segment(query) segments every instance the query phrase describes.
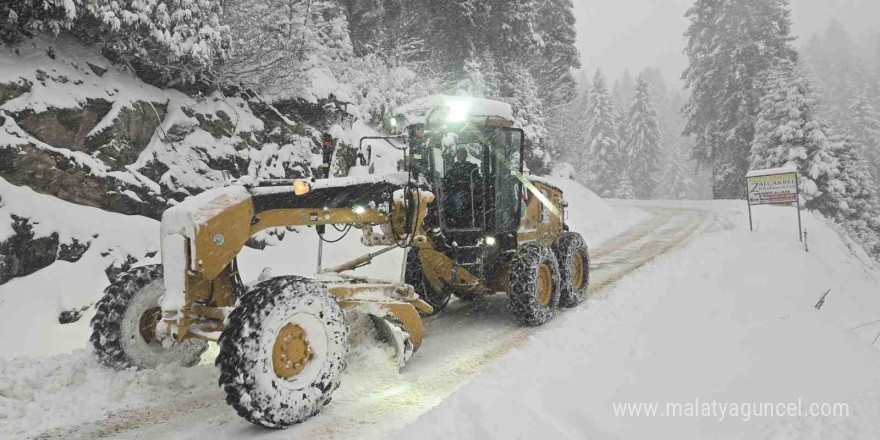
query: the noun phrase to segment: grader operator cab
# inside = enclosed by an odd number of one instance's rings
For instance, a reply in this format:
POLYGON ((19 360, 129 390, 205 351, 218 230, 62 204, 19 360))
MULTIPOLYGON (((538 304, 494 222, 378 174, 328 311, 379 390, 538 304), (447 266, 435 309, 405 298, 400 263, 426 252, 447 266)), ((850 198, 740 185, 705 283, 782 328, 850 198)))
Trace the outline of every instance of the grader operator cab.
POLYGON ((558 307, 573 307, 585 299, 589 280, 589 256, 583 237, 566 229, 562 192, 548 182, 523 176, 523 132, 513 127, 512 111, 507 104, 479 99, 431 96, 402 107, 393 123, 402 128, 406 146, 402 173, 341 178, 260 181, 208 190, 165 211, 161 223, 162 264, 136 268, 122 275, 106 289, 93 317, 91 341, 101 362, 115 368, 149 368, 168 363, 196 365, 210 340, 218 343, 219 386, 226 392, 226 401, 244 418, 260 426, 282 428, 316 415, 339 386, 349 347, 349 323, 367 321, 375 325, 380 335, 395 346, 401 367, 422 344, 422 315, 443 311, 453 294, 465 300, 498 293, 507 293, 515 316, 526 325, 541 325, 553 317, 558 307), (281 275, 247 287, 240 279, 236 258, 251 236, 270 227, 313 226, 321 233, 327 224, 360 229, 363 245, 385 248, 336 267, 322 270, 313 278, 281 275), (401 283, 344 274, 398 247, 406 249, 401 283))

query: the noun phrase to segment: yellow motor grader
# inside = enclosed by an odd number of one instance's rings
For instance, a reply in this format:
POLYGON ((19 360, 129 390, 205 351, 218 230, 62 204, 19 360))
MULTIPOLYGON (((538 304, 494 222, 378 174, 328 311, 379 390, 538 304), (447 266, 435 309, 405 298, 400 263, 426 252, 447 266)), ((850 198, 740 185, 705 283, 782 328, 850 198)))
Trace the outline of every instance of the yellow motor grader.
MULTIPOLYGON (((226 392, 226 400, 243 418, 264 427, 283 428, 317 414, 340 384, 350 343, 348 322, 354 317, 374 322, 380 334, 395 346, 401 367, 423 343, 421 315, 441 312, 454 294, 463 299, 500 293, 508 295, 515 316, 525 325, 541 325, 553 317, 558 307, 573 307, 585 299, 589 280, 589 254, 582 236, 566 230, 563 193, 549 182, 523 176, 523 131, 514 127, 509 105, 483 99, 431 96, 402 107, 392 122, 401 129, 405 147, 399 174, 339 178, 256 181, 232 184, 191 197, 163 213, 161 228, 161 265, 138 267, 125 273, 106 289, 92 320, 91 342, 101 362, 115 368, 149 368, 168 363, 196 365, 210 340, 218 343, 219 386, 226 392), (384 248, 334 268, 320 270, 314 278, 279 276, 246 287, 239 274, 236 258, 251 236, 269 228, 300 226, 314 227, 323 241, 325 225, 360 229, 364 245, 384 248), (368 279, 345 274, 389 250, 405 248, 401 282, 368 279)), ((325 139, 325 163, 320 173, 327 177, 333 139, 325 139)), ((369 150, 360 149, 360 161, 369 161, 369 150)))

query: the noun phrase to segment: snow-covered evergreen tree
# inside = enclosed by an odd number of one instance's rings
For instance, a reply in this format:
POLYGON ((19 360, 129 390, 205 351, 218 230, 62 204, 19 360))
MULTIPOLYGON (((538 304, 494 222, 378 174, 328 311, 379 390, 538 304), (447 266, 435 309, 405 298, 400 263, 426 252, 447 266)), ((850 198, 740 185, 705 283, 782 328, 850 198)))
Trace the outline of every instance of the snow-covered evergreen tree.
POLYGON ((862 148, 848 134, 839 134, 838 129, 821 118, 818 97, 804 71, 795 63, 787 62, 763 76, 764 96, 761 101, 759 117, 756 126, 757 132, 752 148, 752 165, 756 168, 770 168, 788 165, 795 165, 799 172, 799 188, 808 208, 817 210, 839 223, 872 254, 880 256, 880 206, 876 195, 874 182, 861 152, 862 148))
POLYGON ((629 171, 624 170, 619 172, 618 173, 618 182, 613 194, 614 197, 620 199, 633 199, 637 198, 636 189, 630 176, 629 171))
POLYGON ((502 76, 499 70, 494 56, 486 49, 480 56, 468 61, 464 67, 467 74, 466 87, 468 94, 471 96, 495 99, 501 96, 501 84, 502 76))
POLYGON ((658 115, 653 102, 647 81, 640 75, 636 82, 633 102, 628 115, 624 152, 628 159, 628 172, 632 179, 636 197, 643 199, 649 199, 653 197, 658 186, 657 175, 659 168, 660 143, 662 134, 658 122, 658 115))
POLYGON ((603 74, 598 70, 593 79, 593 85, 588 97, 586 146, 587 150, 584 162, 588 163, 590 172, 588 183, 595 192, 603 197, 614 197, 619 177, 620 150, 616 117, 616 112, 603 74))
POLYGON ((528 144, 524 159, 530 170, 536 173, 546 173, 549 169, 551 156, 543 149, 543 143, 547 137, 542 104, 539 98, 537 85, 529 70, 524 66, 518 63, 510 63, 504 68, 501 99, 511 104, 514 111, 514 115, 519 125, 524 130, 528 144))
POLYGON ((837 216, 845 203, 845 184, 839 180, 840 166, 836 153, 840 146, 834 141, 828 125, 819 116, 819 101, 807 76, 796 63, 785 62, 763 75, 764 96, 760 102, 758 118, 755 124, 756 134, 751 149, 751 165, 753 169, 764 169, 792 165, 799 169, 799 187, 801 196, 805 199, 807 208, 814 208, 833 216, 837 216))
POLYGON ((849 135, 834 137, 838 148, 836 155, 840 164, 840 180, 845 184, 846 192, 846 205, 843 211, 848 224, 864 236, 864 231, 872 230, 880 235, 880 205, 878 201, 876 190, 876 183, 871 174, 869 166, 862 155, 862 147, 849 135))
POLYGON ((542 102, 545 116, 545 125, 548 133, 544 148, 550 156, 561 159, 572 140, 564 134, 569 118, 573 115, 572 110, 578 97, 578 85, 571 71, 581 67, 580 54, 576 46, 577 39, 576 24, 572 0, 545 0, 537 3, 537 8, 534 28, 541 41, 535 61, 530 63, 530 69, 538 87, 538 94, 542 102))
POLYGON ((559 122, 560 138, 564 140, 562 147, 561 158, 579 170, 589 170, 589 160, 586 147, 586 128, 588 124, 587 114, 589 93, 592 87, 585 78, 583 84, 578 85, 578 96, 561 115, 559 122))
POLYGON ((667 167, 663 175, 661 191, 663 197, 673 199, 687 199, 693 197, 694 173, 693 169, 689 165, 687 152, 681 148, 673 148, 669 150, 670 155, 667 167))
POLYGON ((230 44, 230 34, 227 27, 221 25, 218 15, 221 9, 219 0, 145 0, 120 2, 113 0, 20 0, 0 3, 0 44, 12 43, 37 32, 69 30, 82 39, 100 45, 111 60, 133 67, 143 77, 153 83, 190 82, 200 80, 206 72, 210 72, 218 61, 225 57, 230 44))
POLYGON ((714 198, 742 198, 745 194, 745 186, 741 183, 749 165, 749 149, 755 133, 754 123, 761 94, 757 86, 758 76, 781 60, 795 60, 797 55, 790 45, 791 20, 787 0, 697 0, 687 13, 691 25, 686 33, 688 40, 686 51, 690 63, 684 74, 684 79, 692 94, 684 110, 688 120, 684 133, 695 137, 695 158, 712 169, 713 177, 714 198))
POLYGON ((628 69, 623 74, 622 78, 616 81, 612 90, 612 97, 614 101, 619 108, 620 111, 625 112, 629 109, 625 108, 634 99, 636 83, 628 69))
POLYGON ((811 56, 806 58, 817 81, 819 90, 823 98, 823 115, 827 118, 838 123, 845 123, 848 107, 860 90, 862 81, 858 66, 858 61, 852 40, 846 28, 837 19, 832 19, 825 31, 821 40, 811 42, 811 45, 819 44, 818 48, 811 47, 811 56))
POLYGON ((862 153, 870 168, 874 177, 874 180, 880 182, 880 115, 871 104, 867 92, 862 92, 853 102, 850 106, 849 115, 849 129, 853 136, 855 141, 861 145, 862 149, 862 153))

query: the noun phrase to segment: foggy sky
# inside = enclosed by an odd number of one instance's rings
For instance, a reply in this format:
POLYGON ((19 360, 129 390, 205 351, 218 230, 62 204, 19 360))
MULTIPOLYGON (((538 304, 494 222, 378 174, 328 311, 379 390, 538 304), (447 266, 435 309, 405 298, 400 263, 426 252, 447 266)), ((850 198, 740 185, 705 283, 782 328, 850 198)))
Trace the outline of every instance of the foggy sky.
MULTIPOLYGON (((634 74, 648 66, 656 66, 663 70, 668 82, 678 80, 687 62, 682 52, 685 42, 683 35, 689 23, 683 16, 695 0, 574 0, 578 22, 578 36, 583 65, 590 77, 600 67, 613 80, 620 77, 627 68, 634 74)), ((798 49, 814 33, 823 32, 832 16, 847 25, 854 40, 871 38, 876 41, 880 32, 880 0, 792 0, 791 4, 795 34, 799 39, 794 43, 798 49)))

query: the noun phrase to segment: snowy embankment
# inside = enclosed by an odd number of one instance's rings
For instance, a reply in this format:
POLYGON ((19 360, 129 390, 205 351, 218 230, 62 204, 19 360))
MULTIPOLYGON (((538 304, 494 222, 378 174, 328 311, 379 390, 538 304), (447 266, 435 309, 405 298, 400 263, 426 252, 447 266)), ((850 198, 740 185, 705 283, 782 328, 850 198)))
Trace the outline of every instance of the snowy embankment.
POLYGON ((880 439, 880 354, 871 344, 880 331, 880 323, 849 330, 880 318, 880 268, 854 245, 812 214, 804 213, 804 226, 808 230, 809 254, 797 240, 795 212, 791 209, 768 207, 755 210, 756 232, 750 234, 744 202, 676 203, 715 211, 705 233, 683 249, 656 260, 590 301, 587 307, 565 314, 536 335, 526 348, 513 351, 411 425, 390 437, 395 439, 574 438, 657 438, 734 438, 814 439, 836 438, 880 439), (657 416, 615 414, 615 404, 659 404, 657 416), (846 403, 849 416, 811 416, 812 404, 846 403), (754 403, 797 405, 797 411, 776 416, 759 416, 754 403), (675 416, 676 407, 684 415, 688 404, 696 408, 696 416, 675 416), (828 288, 830 292, 820 310, 813 308, 828 288), (717 401, 714 411, 705 407, 717 401))
MULTIPOLYGON (((98 259, 104 249, 122 248, 135 251, 157 245, 159 223, 145 218, 120 215, 71 204, 4 183, 0 191, 4 201, 13 196, 27 197, 28 204, 12 203, 8 206, 27 206, 36 211, 52 212, 59 222, 42 225, 50 231, 73 234, 92 234, 92 228, 100 228, 102 236, 78 262, 72 263, 60 261, 34 274, 13 280, 0 287, 0 355, 0 438, 15 438, 54 428, 101 418, 111 411, 158 401, 171 401, 200 393, 216 398, 216 375, 212 366, 202 366, 192 369, 169 367, 153 371, 114 372, 97 365, 88 350, 89 324, 93 311, 89 310, 75 324, 59 325, 58 314, 63 308, 79 307, 97 301, 108 282, 98 259)), ((313 229, 299 228, 274 245, 262 250, 245 249, 239 260, 245 282, 254 281, 267 266, 273 276, 288 274, 311 276, 315 271, 318 239, 313 229)), ((573 214, 569 220, 574 230, 582 232, 593 246, 649 216, 637 208, 613 207, 574 182, 556 179, 566 192, 573 214)), ((325 246, 325 267, 362 255, 372 250, 361 245, 359 232, 353 231, 341 243, 325 246)), ((399 278, 402 253, 398 251, 377 258, 373 265, 360 269, 359 273, 392 279, 399 278)), ((328 239, 335 239, 338 232, 328 227, 328 239)))
MULTIPOLYGON (((109 282, 104 269, 133 256, 153 256, 142 259, 138 264, 149 264, 157 261, 159 223, 146 217, 124 215, 62 201, 54 197, 37 193, 26 187, 15 186, 0 178, 0 219, 6 220, 13 216, 33 221, 33 235, 40 237, 56 235, 60 243, 78 242, 88 244, 88 249, 75 262, 57 260, 49 266, 25 277, 15 278, 0 286, 0 344, 4 358, 10 359, 20 356, 44 356, 68 352, 72 349, 83 347, 88 330, 88 319, 92 315, 91 310, 77 322, 65 325, 59 324, 59 314, 64 311, 78 311, 96 301, 100 292, 109 282)), ((0 221, 0 243, 15 232, 4 221, 0 221)))

